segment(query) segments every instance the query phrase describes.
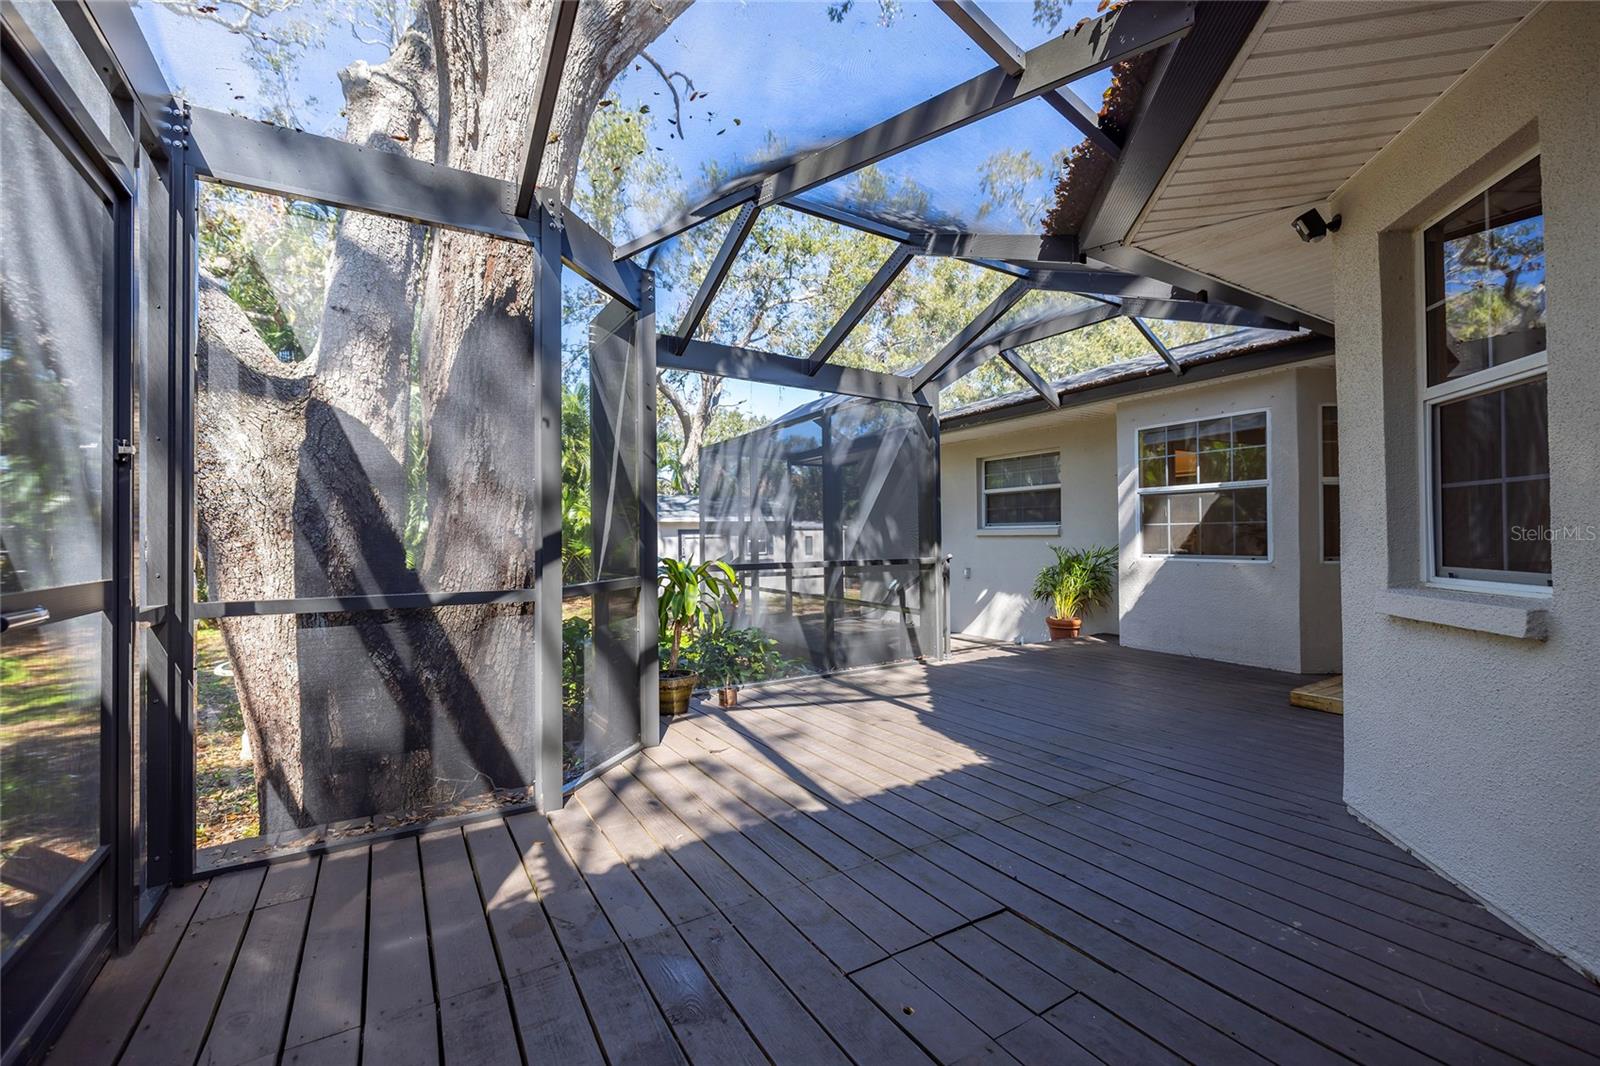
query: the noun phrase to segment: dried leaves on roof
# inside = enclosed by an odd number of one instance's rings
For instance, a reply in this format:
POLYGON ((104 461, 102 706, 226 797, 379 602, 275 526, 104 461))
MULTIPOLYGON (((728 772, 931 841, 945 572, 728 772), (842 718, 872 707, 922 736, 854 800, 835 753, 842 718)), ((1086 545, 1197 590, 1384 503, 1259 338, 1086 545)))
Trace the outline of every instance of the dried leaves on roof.
MULTIPOLYGON (((1046 233, 1070 236, 1080 231, 1089 207, 1111 168, 1113 160, 1105 151, 1085 140, 1071 149, 1056 188, 1054 205, 1044 220, 1046 233)), ((1112 80, 1104 96, 1098 117, 1100 128, 1119 143, 1125 143, 1126 136, 1155 67, 1157 51, 1148 51, 1112 65, 1112 80)))

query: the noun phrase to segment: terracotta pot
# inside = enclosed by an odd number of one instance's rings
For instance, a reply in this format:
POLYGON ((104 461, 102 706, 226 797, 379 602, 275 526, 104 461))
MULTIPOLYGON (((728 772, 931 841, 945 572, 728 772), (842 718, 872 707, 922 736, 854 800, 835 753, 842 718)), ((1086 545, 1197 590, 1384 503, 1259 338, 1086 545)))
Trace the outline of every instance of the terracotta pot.
POLYGON ((1047 626, 1052 640, 1076 639, 1080 636, 1082 621, 1080 617, 1063 618, 1053 617, 1047 617, 1047 626))
POLYGON ((736 706, 738 689, 736 686, 728 685, 721 687, 718 691, 718 698, 719 706, 726 708, 736 706))
POLYGON ((686 713, 691 696, 699 681, 698 675, 688 672, 680 672, 674 675, 663 671, 658 682, 660 710, 661 715, 676 716, 686 713))

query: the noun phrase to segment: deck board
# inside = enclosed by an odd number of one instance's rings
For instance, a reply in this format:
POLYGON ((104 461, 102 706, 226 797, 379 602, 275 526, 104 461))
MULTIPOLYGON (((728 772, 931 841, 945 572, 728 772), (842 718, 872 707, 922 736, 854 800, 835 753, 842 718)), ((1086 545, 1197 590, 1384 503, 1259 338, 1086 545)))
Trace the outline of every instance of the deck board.
POLYGON ((799 680, 744 693, 735 709, 704 708, 668 726, 663 744, 623 761, 580 789, 552 819, 523 812, 230 873, 174 892, 134 953, 107 966, 53 1052, 50 1063, 268 1064, 637 1063, 1075 1063, 1333 1064, 1411 1062, 1600 1064, 1600 991, 1344 809, 1340 718, 1285 706, 1285 693, 1306 678, 1096 644, 977 650, 945 662, 799 680))

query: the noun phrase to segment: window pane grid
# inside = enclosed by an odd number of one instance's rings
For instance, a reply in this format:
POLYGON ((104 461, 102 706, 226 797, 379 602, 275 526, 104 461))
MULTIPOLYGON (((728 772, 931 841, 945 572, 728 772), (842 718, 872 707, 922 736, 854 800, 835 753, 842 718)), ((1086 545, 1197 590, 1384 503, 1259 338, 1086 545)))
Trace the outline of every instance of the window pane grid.
POLYGON ((1060 492, 1059 453, 1043 453, 1032 455, 985 460, 982 464, 983 527, 993 527, 1054 525, 1059 523, 1061 507, 1060 492))
POLYGON ((1435 541, 1439 576, 1501 579, 1550 574, 1548 441, 1546 412, 1547 384, 1542 377, 1500 388, 1491 383, 1484 390, 1433 404, 1435 514, 1438 526, 1435 541))
POLYGON ((1140 530, 1144 555, 1178 555, 1194 557, 1264 559, 1268 556, 1266 413, 1253 412, 1144 429, 1139 432, 1140 530))

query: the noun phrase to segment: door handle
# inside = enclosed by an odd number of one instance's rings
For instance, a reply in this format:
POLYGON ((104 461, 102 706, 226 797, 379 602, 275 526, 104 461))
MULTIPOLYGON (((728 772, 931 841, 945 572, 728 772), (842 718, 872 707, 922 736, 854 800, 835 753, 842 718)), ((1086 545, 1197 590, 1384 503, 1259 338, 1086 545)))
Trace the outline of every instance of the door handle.
POLYGON ((6 632, 15 629, 20 629, 40 625, 50 620, 50 613, 48 609, 42 606, 34 607, 0 614, 0 632, 6 632))

